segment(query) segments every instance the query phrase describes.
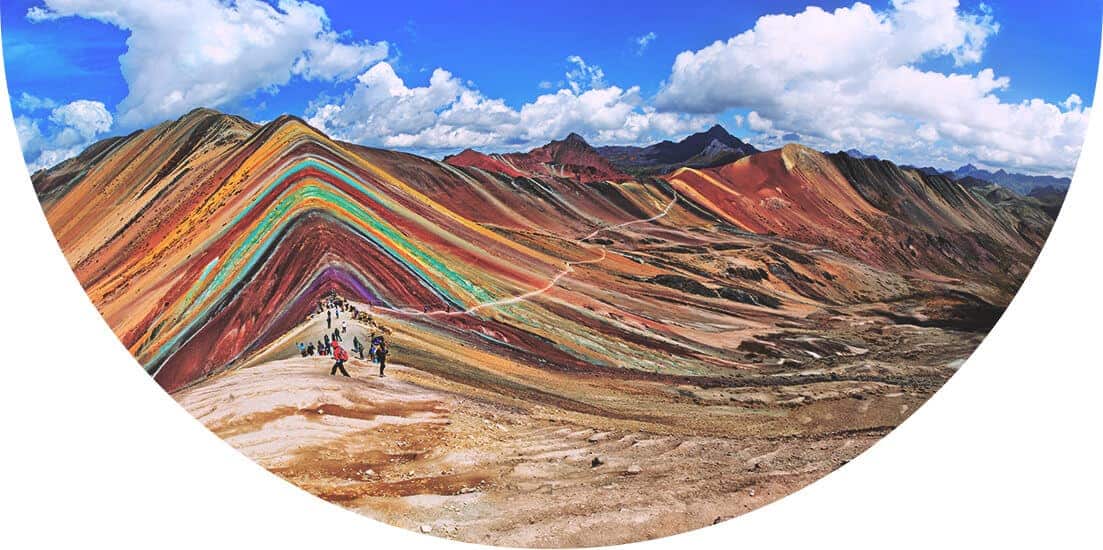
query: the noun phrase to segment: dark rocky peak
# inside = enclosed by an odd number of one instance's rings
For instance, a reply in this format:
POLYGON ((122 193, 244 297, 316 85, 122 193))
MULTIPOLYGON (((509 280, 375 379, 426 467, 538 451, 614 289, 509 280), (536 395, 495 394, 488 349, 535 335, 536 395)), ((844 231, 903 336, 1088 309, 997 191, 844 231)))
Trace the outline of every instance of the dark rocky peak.
POLYGON ((725 142, 731 139, 736 139, 723 126, 716 124, 706 131, 705 136, 725 142))
POLYGON ((572 145, 589 147, 589 143, 580 135, 576 133, 572 132, 561 142, 563 143, 572 145))

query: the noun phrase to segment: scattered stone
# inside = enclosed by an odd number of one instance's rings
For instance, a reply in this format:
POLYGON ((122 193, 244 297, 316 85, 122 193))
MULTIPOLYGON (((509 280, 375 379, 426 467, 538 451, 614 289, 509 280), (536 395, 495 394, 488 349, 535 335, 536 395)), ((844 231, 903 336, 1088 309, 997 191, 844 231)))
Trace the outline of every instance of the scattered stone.
POLYGON ((591 461, 591 467, 597 467, 602 465, 605 464, 605 460, 599 456, 594 456, 592 460, 591 461))
POLYGON ((632 464, 626 469, 625 474, 628 475, 639 475, 642 471, 641 467, 637 464, 632 464))
POLYGON ((752 487, 749 491, 749 496, 754 497, 756 494, 755 490, 752 487))
POLYGON ((425 524, 420 526, 420 531, 423 533, 427 534, 432 532, 432 526, 427 524, 425 524))
POLYGON ((589 437, 587 440, 590 443, 597 443, 609 439, 612 434, 609 432, 597 432, 589 437))

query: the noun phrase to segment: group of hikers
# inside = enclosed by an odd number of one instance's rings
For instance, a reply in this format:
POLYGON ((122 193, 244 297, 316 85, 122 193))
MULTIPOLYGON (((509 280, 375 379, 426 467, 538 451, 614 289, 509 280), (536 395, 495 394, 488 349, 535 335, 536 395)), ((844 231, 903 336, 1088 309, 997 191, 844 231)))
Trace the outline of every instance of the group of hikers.
MULTIPOLYGON (((336 360, 329 375, 335 375, 339 371, 346 377, 350 376, 344 365, 349 359, 349 353, 341 345, 348 330, 348 320, 341 320, 341 312, 345 310, 353 319, 362 320, 373 325, 370 315, 366 315, 348 302, 332 293, 329 298, 318 303, 318 313, 326 312, 327 333, 318 342, 298 343, 297 347, 302 357, 318 356, 331 356, 336 360), (335 320, 339 320, 339 326, 335 328, 333 324, 335 320)), ((384 335, 373 332, 370 338, 370 346, 368 356, 372 362, 379 364, 379 377, 385 376, 386 360, 390 350, 384 335)), ((365 347, 355 335, 352 341, 352 351, 357 354, 361 360, 365 360, 365 347)))

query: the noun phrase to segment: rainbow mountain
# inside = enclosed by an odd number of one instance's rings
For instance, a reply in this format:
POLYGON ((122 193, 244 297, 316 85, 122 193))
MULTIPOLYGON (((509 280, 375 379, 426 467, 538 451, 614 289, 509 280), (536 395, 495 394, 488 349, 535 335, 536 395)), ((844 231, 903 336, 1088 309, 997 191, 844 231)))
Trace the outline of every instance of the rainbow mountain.
POLYGON ((261 125, 203 108, 157 127, 97 143, 77 157, 33 176, 33 183, 67 260, 109 325, 156 381, 171 392, 258 356, 309 316, 322 296, 335 292, 409 325, 419 335, 413 345, 441 370, 507 391, 518 383, 484 365, 455 367, 459 348, 545 370, 723 385, 738 373, 840 350, 869 347, 860 337, 828 344, 780 338, 777 325, 810 328, 825 317, 856 315, 962 330, 987 331, 1025 276, 1053 224, 1051 216, 1023 201, 992 203, 949 179, 877 160, 821 153, 799 146, 752 154, 716 167, 680 167, 659 175, 634 177, 620 171, 577 135, 526 154, 486 155, 471 151, 441 161, 335 141, 293 116, 261 125))

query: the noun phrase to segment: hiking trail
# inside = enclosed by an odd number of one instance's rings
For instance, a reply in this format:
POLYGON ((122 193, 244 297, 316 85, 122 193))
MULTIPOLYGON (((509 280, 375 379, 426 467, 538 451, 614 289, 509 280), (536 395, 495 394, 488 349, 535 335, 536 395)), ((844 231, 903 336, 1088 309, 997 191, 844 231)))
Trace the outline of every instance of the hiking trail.
MULTIPOLYGON (((595 245, 600 247, 600 257, 577 261, 565 261, 566 267, 558 273, 543 287, 512 297, 481 303, 461 311, 437 310, 427 312, 409 308, 392 308, 374 305, 372 309, 414 317, 456 316, 469 315, 479 310, 524 302, 547 292, 556 286, 562 278, 575 271, 574 266, 599 263, 607 257, 608 251, 606 245, 595 245)), ((585 236, 574 241, 583 248, 590 249, 594 246, 586 241, 603 232, 614 230, 633 225, 653 222, 667 216, 680 197, 675 193, 673 198, 660 213, 645 219, 640 219, 598 228, 585 236)))

